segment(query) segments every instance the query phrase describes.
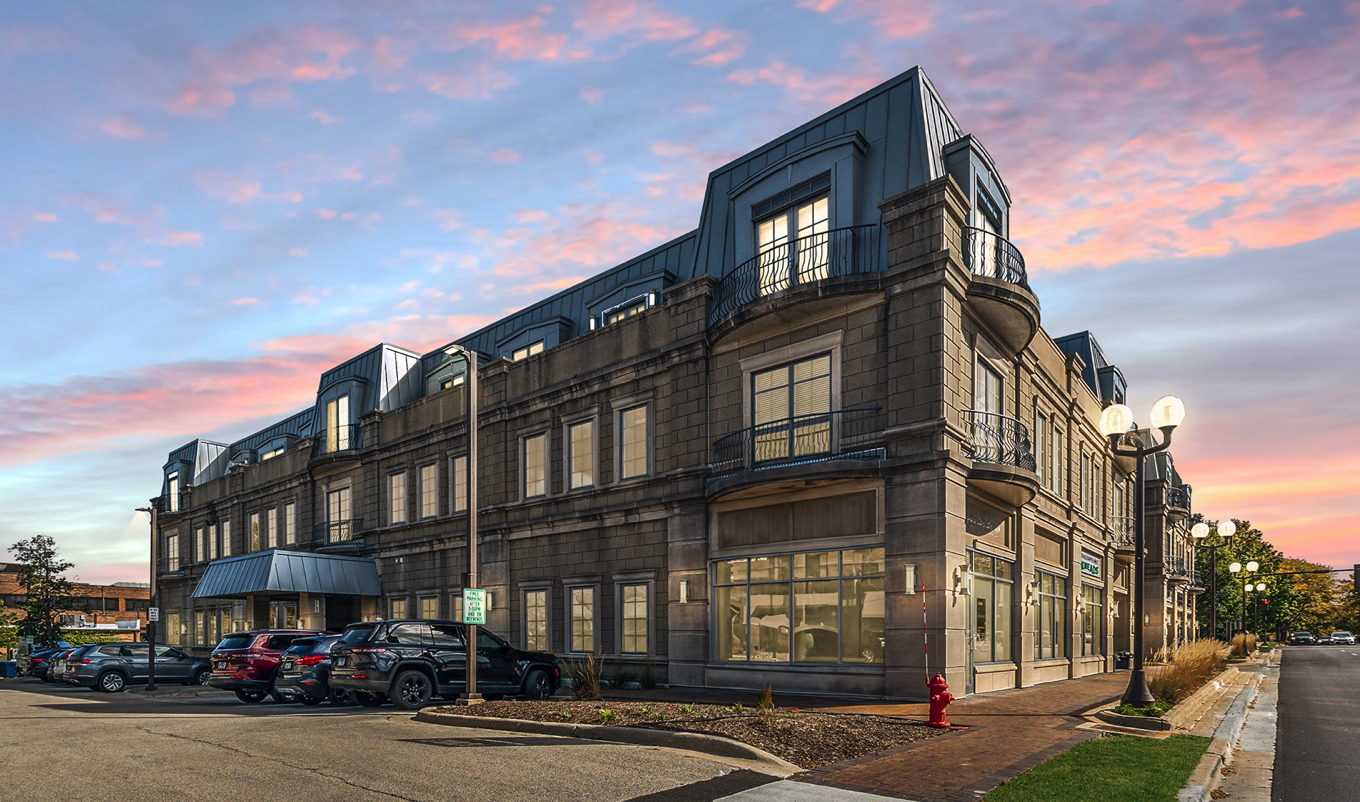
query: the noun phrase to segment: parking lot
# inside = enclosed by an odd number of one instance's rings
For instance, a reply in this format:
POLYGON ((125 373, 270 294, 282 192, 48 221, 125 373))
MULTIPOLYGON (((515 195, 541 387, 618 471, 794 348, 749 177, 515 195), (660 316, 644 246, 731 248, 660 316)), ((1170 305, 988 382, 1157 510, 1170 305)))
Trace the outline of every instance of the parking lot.
POLYGON ((8 793, 27 802, 132 799, 347 800, 625 800, 708 780, 748 766, 732 761, 670 750, 439 726, 412 721, 411 714, 392 709, 240 703, 229 693, 206 689, 170 687, 150 698, 142 688, 112 695, 30 679, 0 680, 0 767, 8 793))

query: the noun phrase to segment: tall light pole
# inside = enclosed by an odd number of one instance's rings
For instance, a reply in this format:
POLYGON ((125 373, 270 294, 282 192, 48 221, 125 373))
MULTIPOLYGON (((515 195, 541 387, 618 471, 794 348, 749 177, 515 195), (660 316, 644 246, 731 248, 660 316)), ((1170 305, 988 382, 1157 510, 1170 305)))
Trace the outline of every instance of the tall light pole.
MULTIPOLYGON (((1258 595, 1253 601, 1253 634, 1259 634, 1259 624, 1258 615, 1260 604, 1260 598, 1258 595)), ((1263 582, 1257 582, 1255 589, 1258 593, 1266 591, 1266 584, 1263 582)))
POLYGON ((1191 529, 1191 533, 1198 547, 1210 549, 1211 554, 1211 569, 1210 573, 1211 583, 1211 638, 1216 639, 1218 634, 1216 615, 1217 611, 1216 580, 1216 555, 1219 548, 1229 546, 1237 528, 1232 520, 1220 522, 1216 530, 1222 542, 1214 544, 1209 544, 1206 539, 1210 532, 1209 526, 1202 522, 1194 525, 1191 529))
MULTIPOLYGON (((154 501, 151 506, 144 508, 138 508, 137 511, 149 513, 150 519, 150 558, 149 609, 157 606, 156 596, 157 590, 156 580, 157 507, 154 501)), ((147 691, 156 691, 155 678, 155 632, 156 622, 151 621, 148 613, 147 631, 148 649, 148 678, 147 691)))
MULTIPOLYGON (((1249 581, 1243 585, 1242 602, 1242 616, 1241 623, 1242 631, 1245 632, 1246 628, 1246 623, 1247 601, 1246 594, 1251 588, 1253 584, 1249 581)), ((1259 568, 1259 562, 1252 560, 1246 563, 1245 568, 1245 574, 1248 575, 1255 573, 1259 568)), ((1230 574, 1236 575, 1243 572, 1244 567, 1242 563, 1234 561, 1229 567, 1230 574)))
MULTIPOLYGON (((469 522, 469 567, 467 588, 477 589, 478 585, 477 481, 478 477, 477 445, 478 415, 477 372, 478 355, 475 350, 455 344, 448 349, 460 353, 466 361, 466 380, 468 403, 468 500, 469 522)), ((477 689, 477 624, 465 624, 467 641, 465 645, 466 661, 466 685, 464 694, 456 701, 460 704, 476 704, 483 700, 477 689)), ((464 610, 466 619, 466 604, 464 610)))
POLYGON ((1143 708, 1156 701, 1147 687, 1143 666, 1143 631, 1145 611, 1145 544, 1144 473, 1146 457, 1165 450, 1169 447, 1174 429, 1184 420, 1185 411, 1183 403, 1175 396, 1164 396, 1155 403, 1151 411, 1151 423, 1162 432, 1162 443, 1146 445, 1136 430, 1131 409, 1123 404, 1111 405, 1102 412, 1098 428, 1109 440, 1112 453, 1121 456, 1134 457, 1136 461, 1134 497, 1135 513, 1135 586, 1133 590, 1134 610, 1134 661, 1129 683, 1121 702, 1143 708), (1133 429, 1136 447, 1120 447, 1120 441, 1133 429))

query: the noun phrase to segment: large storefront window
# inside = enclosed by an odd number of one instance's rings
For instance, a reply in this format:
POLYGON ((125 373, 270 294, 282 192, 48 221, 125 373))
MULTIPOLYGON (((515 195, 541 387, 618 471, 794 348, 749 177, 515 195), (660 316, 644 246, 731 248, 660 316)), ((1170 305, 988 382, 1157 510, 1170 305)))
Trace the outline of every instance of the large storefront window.
POLYGON ((979 552, 971 552, 974 615, 973 628, 973 659, 975 663, 1003 662, 1012 659, 1012 623, 1014 563, 979 552))
POLYGON ((1083 603, 1081 627, 1082 635, 1082 656, 1103 655, 1104 635, 1104 592, 1101 588, 1089 585, 1083 585, 1083 603))
POLYGON ((1039 606, 1038 613, 1037 636, 1035 642, 1035 659, 1067 658, 1067 637, 1066 633, 1067 611, 1067 578, 1040 571, 1036 573, 1039 606))
POLYGON ((775 555, 720 561, 714 565, 715 659, 723 661, 872 664, 884 663, 884 548, 871 548, 775 555))

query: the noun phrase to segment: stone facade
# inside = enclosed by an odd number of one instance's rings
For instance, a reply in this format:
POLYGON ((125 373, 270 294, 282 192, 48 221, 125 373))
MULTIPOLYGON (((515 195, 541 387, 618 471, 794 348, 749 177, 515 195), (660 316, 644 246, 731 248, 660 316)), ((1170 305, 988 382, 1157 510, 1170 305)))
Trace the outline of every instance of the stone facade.
MULTIPOLYGON (((924 130, 931 115, 953 125, 922 73, 914 70, 714 173, 700 229, 606 274, 558 296, 458 342, 485 355, 477 377, 479 584, 492 594, 487 626, 521 647, 606 655, 614 670, 651 671, 674 686, 757 688, 768 682, 780 691, 922 698, 926 671, 941 671, 959 692, 981 692, 1112 670, 1130 575, 1118 543, 1119 519, 1131 513, 1130 461, 1114 458, 1095 425, 1103 405, 1123 400, 1123 380, 1087 379, 1085 359, 1044 334, 1019 253, 1005 238, 1009 198, 991 160, 973 137, 954 134, 927 148, 927 134, 898 137, 922 156, 885 151, 899 127, 924 130), (785 242, 766 241, 771 218, 803 223, 805 214, 831 220, 785 242), (888 115, 889 102, 914 111, 888 115)), ((421 356, 384 344, 323 376, 316 407, 236 444, 192 443, 171 455, 159 504, 162 539, 160 602, 171 618, 169 641, 206 650, 223 631, 270 624, 335 628, 362 617, 454 617, 467 568, 467 387, 453 348, 421 356), (207 569, 227 558, 269 549, 314 551, 371 557, 381 578, 382 597, 257 591, 215 599, 191 597, 207 569)))

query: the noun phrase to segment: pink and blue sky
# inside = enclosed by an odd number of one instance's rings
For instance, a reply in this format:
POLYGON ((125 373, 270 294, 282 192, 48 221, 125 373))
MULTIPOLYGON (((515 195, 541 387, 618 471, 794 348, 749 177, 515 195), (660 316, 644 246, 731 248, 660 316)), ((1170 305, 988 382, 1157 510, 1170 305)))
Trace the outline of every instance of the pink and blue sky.
POLYGON ((1051 335, 1091 329, 1128 380, 1139 416, 1163 393, 1182 396, 1190 413, 1176 437, 1176 461, 1206 516, 1248 518, 1289 555, 1341 566, 1360 561, 1360 268, 1360 2, 1274 3, 1228 0, 1139 3, 1047 0, 985 4, 937 0, 714 2, 449 3, 346 1, 280 4, 9 4, 0 16, 0 242, 7 340, 0 363, 0 547, 39 532, 56 536, 83 581, 145 580, 146 520, 132 511, 158 492, 165 453, 197 436, 232 441, 311 403, 320 371, 382 340, 427 350, 696 226, 707 171, 916 64, 925 68, 962 126, 987 145, 1014 194, 1013 224, 1051 335))

